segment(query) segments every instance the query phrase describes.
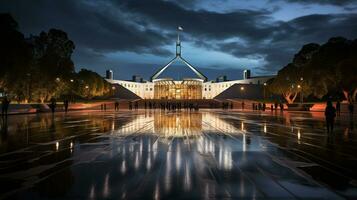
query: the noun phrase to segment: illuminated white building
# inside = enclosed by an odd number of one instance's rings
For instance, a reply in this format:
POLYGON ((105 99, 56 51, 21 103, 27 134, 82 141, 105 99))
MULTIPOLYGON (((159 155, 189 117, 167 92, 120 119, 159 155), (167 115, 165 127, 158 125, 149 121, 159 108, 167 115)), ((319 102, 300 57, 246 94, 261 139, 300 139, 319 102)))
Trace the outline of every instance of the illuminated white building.
POLYGON ((245 85, 262 85, 275 76, 250 77, 250 70, 244 70, 243 79, 239 80, 226 80, 226 77, 222 81, 218 78, 214 81, 208 81, 207 77, 204 75, 189 63, 181 56, 181 43, 178 35, 176 45, 176 56, 168 63, 154 74, 151 77, 150 81, 143 81, 142 78, 138 80, 135 75, 131 81, 125 80, 115 80, 107 76, 106 80, 112 84, 116 84, 126 89, 143 99, 212 99, 236 84, 245 85), (179 61, 183 63, 198 76, 195 78, 185 78, 181 80, 175 80, 171 78, 158 78, 174 61, 179 61))

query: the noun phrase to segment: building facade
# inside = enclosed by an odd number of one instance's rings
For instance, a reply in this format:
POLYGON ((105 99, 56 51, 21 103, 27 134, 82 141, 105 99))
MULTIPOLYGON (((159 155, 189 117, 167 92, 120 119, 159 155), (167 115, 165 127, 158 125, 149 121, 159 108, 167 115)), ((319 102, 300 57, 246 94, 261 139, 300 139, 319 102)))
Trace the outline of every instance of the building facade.
POLYGON ((263 85, 270 79, 275 77, 273 76, 269 76, 251 77, 251 73, 250 70, 244 70, 243 76, 243 80, 227 80, 226 76, 219 77, 214 81, 209 81, 206 76, 199 71, 188 62, 181 56, 181 44, 178 34, 176 45, 176 56, 168 63, 151 76, 150 81, 145 81, 139 76, 135 75, 131 81, 125 80, 114 80, 112 70, 108 70, 107 73, 106 80, 112 84, 115 84, 133 93, 143 99, 212 99, 231 87, 237 84, 250 84, 263 85), (185 78, 181 80, 175 80, 171 78, 158 78, 174 61, 179 61, 184 64, 198 76, 195 78, 185 78))

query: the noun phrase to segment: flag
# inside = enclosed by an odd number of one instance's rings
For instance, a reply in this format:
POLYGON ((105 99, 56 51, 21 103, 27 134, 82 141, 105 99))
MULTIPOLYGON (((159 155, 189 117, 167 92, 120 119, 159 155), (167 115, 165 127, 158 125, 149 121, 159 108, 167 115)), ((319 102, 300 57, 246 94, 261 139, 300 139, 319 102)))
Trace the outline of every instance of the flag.
POLYGON ((183 31, 183 28, 180 26, 178 26, 178 30, 181 31, 183 31))

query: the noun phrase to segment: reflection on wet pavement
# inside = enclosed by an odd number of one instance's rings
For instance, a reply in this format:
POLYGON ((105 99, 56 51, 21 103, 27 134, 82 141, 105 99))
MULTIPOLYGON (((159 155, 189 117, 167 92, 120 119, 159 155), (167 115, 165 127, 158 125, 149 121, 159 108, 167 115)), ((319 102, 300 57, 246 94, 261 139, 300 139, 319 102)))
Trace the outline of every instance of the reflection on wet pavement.
POLYGON ((46 199, 51 198, 64 199, 68 198, 77 199, 159 199, 198 198, 206 199, 219 198, 247 198, 251 199, 268 198, 272 199, 319 198, 332 199, 357 198, 356 177, 357 157, 356 132, 347 119, 338 119, 335 134, 330 136, 325 133, 321 116, 313 116, 309 113, 273 113, 235 112, 205 110, 198 112, 163 112, 159 111, 105 112, 77 112, 68 114, 11 116, 7 124, 1 123, 0 154, 0 171, 1 197, 12 199, 46 199))

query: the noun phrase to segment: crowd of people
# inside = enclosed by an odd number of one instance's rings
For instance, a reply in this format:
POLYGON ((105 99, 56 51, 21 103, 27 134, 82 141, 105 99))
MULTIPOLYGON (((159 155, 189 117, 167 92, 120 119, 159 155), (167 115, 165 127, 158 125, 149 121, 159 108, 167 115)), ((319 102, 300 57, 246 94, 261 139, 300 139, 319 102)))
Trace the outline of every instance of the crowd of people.
MULTIPOLYGON (((159 109, 163 110, 174 111, 183 109, 193 111, 191 110, 199 111, 199 103, 195 102, 169 101, 144 101, 143 105, 142 105, 144 109, 159 109)), ((335 105, 329 100, 326 105, 325 112, 324 112, 326 124, 327 132, 332 133, 334 128, 335 118, 341 116, 341 102, 337 101, 335 105)), ((3 97, 1 103, 1 117, 6 119, 8 115, 8 111, 11 101, 7 97, 3 97)), ((252 103, 252 110, 266 111, 267 107, 265 103, 259 103, 252 103)), ((276 102, 272 103, 270 107, 271 111, 277 111, 279 108, 282 113, 284 109, 284 104, 276 102)), ((57 103, 56 98, 52 98, 50 101, 49 107, 52 113, 56 113, 57 103)), ((130 101, 128 105, 129 110, 135 110, 139 109, 139 101, 130 101)), ((229 109, 233 109, 234 106, 232 102, 221 102, 221 108, 225 110, 229 109)), ((351 121, 352 119, 353 121, 354 107, 353 103, 348 103, 348 110, 351 121)), ((69 108, 69 101, 64 99, 63 104, 64 111, 67 113, 69 108)), ((119 101, 114 101, 114 110, 117 111, 119 110, 119 101)), ((102 111, 107 110, 107 105, 104 103, 100 105, 102 111)), ((241 104, 241 108, 243 111, 245 107, 245 103, 243 100, 241 104)), ((209 106, 213 109, 213 104, 209 106)))
MULTIPOLYGON (((170 110, 174 111, 183 109, 192 111, 193 110, 199 110, 199 104, 196 102, 184 102, 176 101, 178 102, 162 101, 158 102, 152 101, 144 101, 143 106, 144 109, 153 109, 170 110)), ((139 104, 138 101, 133 101, 135 102, 130 101, 129 104, 129 110, 133 110, 133 109, 137 110, 139 108, 139 104)))

